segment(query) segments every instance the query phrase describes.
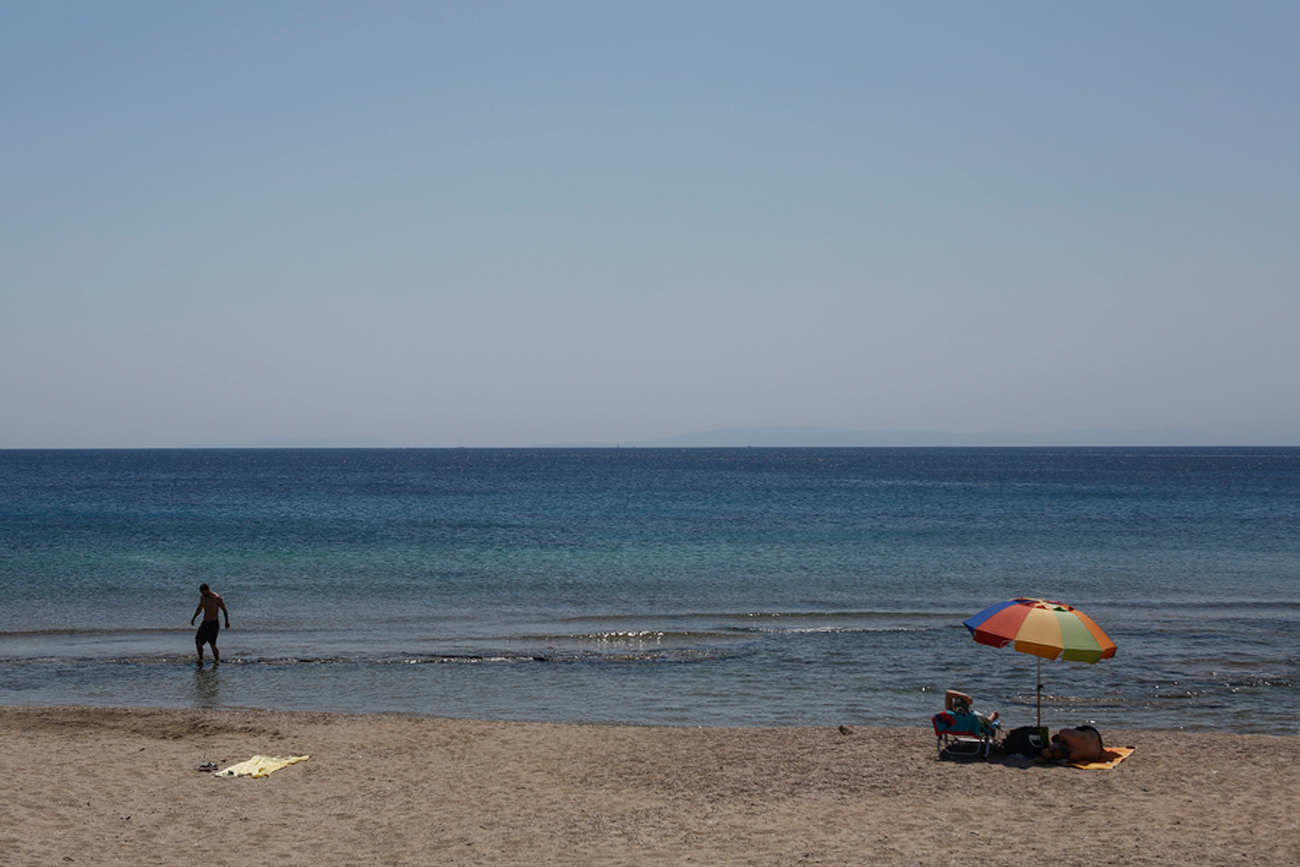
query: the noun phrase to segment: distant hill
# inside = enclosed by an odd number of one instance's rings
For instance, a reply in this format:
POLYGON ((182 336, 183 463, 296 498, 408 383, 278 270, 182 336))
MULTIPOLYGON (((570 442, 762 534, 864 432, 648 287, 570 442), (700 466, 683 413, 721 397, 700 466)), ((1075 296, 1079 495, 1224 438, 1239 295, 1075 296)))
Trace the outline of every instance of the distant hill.
POLYGON ((890 429, 870 432, 835 428, 795 427, 728 428, 621 445, 645 447, 908 447, 930 446, 935 447, 1130 446, 1300 446, 1300 424, 1257 425, 1218 424, 1192 428, 1168 428, 1145 430, 1100 429, 1030 434, 1003 432, 962 434, 940 431, 890 429))
MULTIPOLYGON (((1300 423, 1267 425, 1219 424, 1190 428, 1167 428, 1143 430, 1098 429, 1030 434, 1011 432, 990 432, 966 434, 932 430, 889 429, 872 431, 807 426, 789 427, 726 428, 650 440, 615 443, 554 444, 550 447, 642 447, 646 448, 737 447, 1105 447, 1283 446, 1300 447, 1300 423)), ((250 441, 227 447, 256 449, 261 448, 396 448, 395 444, 375 438, 296 438, 276 437, 250 441)))

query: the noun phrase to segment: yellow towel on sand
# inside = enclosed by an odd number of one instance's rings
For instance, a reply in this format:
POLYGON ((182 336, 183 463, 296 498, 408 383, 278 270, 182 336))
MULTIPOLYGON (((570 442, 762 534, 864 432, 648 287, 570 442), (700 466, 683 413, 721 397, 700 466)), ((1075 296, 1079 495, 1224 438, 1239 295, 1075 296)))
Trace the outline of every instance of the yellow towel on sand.
POLYGON ((228 777, 248 776, 256 778, 264 777, 288 765, 309 759, 308 755, 285 757, 272 757, 261 755, 256 755, 250 759, 231 766, 216 773, 215 776, 228 777))
POLYGON ((1135 748, 1129 747, 1104 748, 1101 760, 1092 762, 1082 762, 1070 763, 1070 767, 1085 769, 1112 769, 1133 753, 1135 748))

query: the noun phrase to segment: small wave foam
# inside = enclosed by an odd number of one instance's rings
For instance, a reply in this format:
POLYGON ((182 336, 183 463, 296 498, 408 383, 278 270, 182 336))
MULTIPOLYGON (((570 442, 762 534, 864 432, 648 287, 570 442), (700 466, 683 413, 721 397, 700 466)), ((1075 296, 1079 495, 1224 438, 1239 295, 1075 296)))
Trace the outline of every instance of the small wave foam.
POLYGON ((949 623, 969 617, 972 611, 963 612, 926 610, 841 610, 819 611, 707 611, 664 613, 621 613, 605 615, 587 615, 571 617, 564 622, 574 623, 597 622, 693 622, 698 621, 727 623, 734 622, 751 623, 756 622, 843 620, 870 622, 882 620, 896 621, 900 620, 931 621, 949 623))
MULTIPOLYGON (((616 663, 690 662, 723 658, 733 655, 716 648, 688 647, 640 647, 615 645, 608 647, 558 647, 527 651, 488 651, 481 653, 401 653, 305 656, 255 656, 224 654, 220 666, 227 668, 238 667, 281 668, 323 666, 468 665, 511 665, 535 663, 603 664, 616 663)), ((89 670, 96 667, 125 666, 148 667, 195 666, 194 654, 157 656, 126 655, 93 657, 66 655, 46 655, 0 660, 0 668, 27 669, 46 667, 63 667, 89 670)))

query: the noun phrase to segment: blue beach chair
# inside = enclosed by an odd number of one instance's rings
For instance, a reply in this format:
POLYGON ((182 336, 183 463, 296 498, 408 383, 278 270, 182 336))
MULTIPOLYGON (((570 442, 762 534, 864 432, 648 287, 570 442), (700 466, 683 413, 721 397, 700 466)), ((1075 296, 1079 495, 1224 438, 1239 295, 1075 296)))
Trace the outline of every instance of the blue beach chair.
POLYGON ((961 758, 986 758, 991 754, 998 732, 999 724, 977 713, 947 710, 932 716, 932 723, 937 739, 937 747, 940 759, 961 758))

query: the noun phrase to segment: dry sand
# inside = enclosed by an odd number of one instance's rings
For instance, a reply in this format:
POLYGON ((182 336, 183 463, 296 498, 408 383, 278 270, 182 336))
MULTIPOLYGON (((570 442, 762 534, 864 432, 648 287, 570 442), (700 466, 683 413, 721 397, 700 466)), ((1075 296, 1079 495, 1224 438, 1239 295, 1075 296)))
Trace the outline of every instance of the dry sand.
POLYGON ((1108 744, 1136 746, 1134 755, 1113 771, 939 761, 928 729, 858 728, 705 729, 527 724, 420 718, 244 711, 0 708, 0 863, 8 865, 111 864, 295 865, 474 864, 582 865, 737 864, 1097 865, 1101 864, 1300 865, 1300 737, 1106 731, 1108 744), (206 760, 226 766, 258 754, 312 756, 263 779, 219 779, 194 769, 206 760))

